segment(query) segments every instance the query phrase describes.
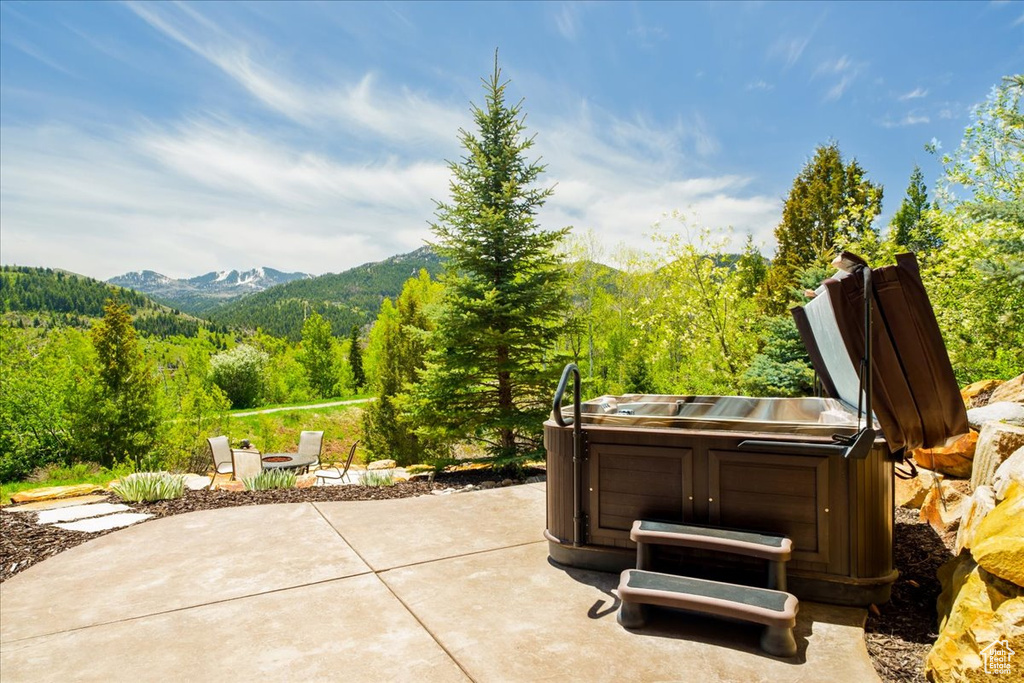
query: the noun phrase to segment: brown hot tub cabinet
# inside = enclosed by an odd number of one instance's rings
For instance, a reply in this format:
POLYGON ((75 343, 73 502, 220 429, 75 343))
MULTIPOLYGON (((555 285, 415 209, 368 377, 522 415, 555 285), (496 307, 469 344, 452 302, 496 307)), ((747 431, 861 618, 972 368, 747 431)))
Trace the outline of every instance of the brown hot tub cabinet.
MULTIPOLYGON (((605 396, 563 408, 544 424, 547 465, 547 536, 551 558, 559 564, 615 572, 635 565, 636 551, 629 532, 635 519, 652 519, 785 534, 792 539, 793 551, 788 567, 788 588, 800 599, 858 605, 887 602, 896 573, 892 565, 894 463, 906 448, 936 445, 967 431, 966 416, 938 329, 911 255, 900 256, 897 265, 873 270, 846 254, 841 271, 821 285, 814 300, 793 312, 813 362, 831 398, 764 398, 645 395, 605 396), (875 417, 870 426, 859 416, 858 403, 875 417)), ((677 560, 702 569, 713 578, 724 573, 760 570, 756 560, 693 550, 677 560)), ((557 403, 571 370, 566 368, 557 403)))

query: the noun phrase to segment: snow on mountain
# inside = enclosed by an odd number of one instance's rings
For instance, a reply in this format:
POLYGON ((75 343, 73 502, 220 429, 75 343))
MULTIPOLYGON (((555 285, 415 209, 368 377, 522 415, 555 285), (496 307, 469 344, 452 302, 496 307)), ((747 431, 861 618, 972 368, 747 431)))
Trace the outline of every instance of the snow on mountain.
POLYGON ((295 280, 313 278, 310 274, 298 272, 287 273, 266 267, 257 267, 242 271, 235 270, 214 271, 188 279, 173 279, 156 272, 147 270, 127 273, 107 280, 111 284, 136 290, 174 305, 179 308, 194 313, 200 313, 219 304, 295 280))

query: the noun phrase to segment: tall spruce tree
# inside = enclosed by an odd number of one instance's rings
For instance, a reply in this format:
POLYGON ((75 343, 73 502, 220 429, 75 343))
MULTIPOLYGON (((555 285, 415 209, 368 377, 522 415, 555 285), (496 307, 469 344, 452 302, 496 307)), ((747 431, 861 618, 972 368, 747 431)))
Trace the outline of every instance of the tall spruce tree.
POLYGON ((866 179, 866 173, 855 159, 845 164, 837 143, 831 142, 816 149, 815 153, 796 178, 784 205, 782 219, 775 231, 778 248, 761 292, 761 305, 770 314, 781 314, 785 309, 800 272, 808 267, 830 262, 836 251, 872 230, 872 222, 881 209, 882 187, 866 179))
POLYGON ((366 384, 366 380, 362 358, 362 349, 360 345, 359 332, 359 325, 353 325, 350 334, 349 363, 352 373, 352 380, 353 388, 357 391, 366 384))
POLYGON ((534 140, 526 135, 521 103, 511 106, 505 101, 507 82, 502 82, 496 54, 493 74, 484 84, 486 107, 472 106, 477 133, 459 131, 465 154, 460 162, 449 162, 451 203, 438 202, 432 227, 438 243, 434 246, 445 261, 444 294, 426 370, 416 390, 415 414, 420 429, 451 440, 471 440, 483 443, 491 454, 505 459, 540 451, 542 427, 559 369, 554 353, 562 307, 566 305, 565 276, 555 249, 569 230, 542 230, 534 217, 553 190, 534 186, 545 168, 525 157, 534 140))
POLYGON ((928 219, 926 213, 929 208, 927 189, 920 167, 915 164, 905 196, 890 223, 890 239, 895 246, 902 250, 908 249, 915 252, 929 252, 941 246, 941 241, 935 228, 928 219))

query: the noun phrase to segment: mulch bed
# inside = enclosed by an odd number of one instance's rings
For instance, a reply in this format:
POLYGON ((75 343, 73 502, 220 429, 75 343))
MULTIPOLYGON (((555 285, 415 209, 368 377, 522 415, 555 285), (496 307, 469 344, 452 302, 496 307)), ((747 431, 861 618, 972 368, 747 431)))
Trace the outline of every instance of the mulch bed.
POLYGON ((897 508, 895 517, 894 540, 894 561, 900 575, 893 587, 890 601, 869 612, 865 630, 867 648, 879 677, 886 683, 925 683, 924 659, 937 637, 936 600, 942 589, 936 574, 938 568, 952 557, 951 547, 947 545, 953 539, 942 540, 928 524, 919 520, 917 511, 897 508))
MULTIPOLYGON (((894 536, 894 562, 901 575, 893 587, 891 601, 869 612, 865 636, 868 651, 878 674, 885 683, 925 683, 923 660, 937 636, 936 599, 941 589, 936 574, 938 567, 952 556, 950 550, 928 524, 918 521, 917 511, 897 509, 894 536)), ((279 503, 394 499, 428 494, 432 489, 457 488, 496 479, 489 470, 439 474, 433 484, 422 482, 402 482, 390 487, 338 486, 283 490, 234 492, 222 491, 189 491, 180 499, 133 505, 135 509, 160 517, 215 508, 279 503)), ((86 533, 39 526, 31 513, 0 513, 0 582, 53 555, 110 532, 86 533)), ((109 502, 121 502, 112 495, 109 502)), ((525 476, 542 473, 528 471, 525 476)))

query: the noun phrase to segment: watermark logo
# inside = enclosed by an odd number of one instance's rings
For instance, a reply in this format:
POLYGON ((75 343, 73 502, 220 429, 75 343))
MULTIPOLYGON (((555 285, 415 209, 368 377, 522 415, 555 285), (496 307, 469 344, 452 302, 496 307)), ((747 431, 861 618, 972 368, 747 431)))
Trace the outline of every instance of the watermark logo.
POLYGON ((1011 660, 1015 652, 1009 645, 1006 639, 1002 639, 993 642, 979 652, 984 662, 984 672, 992 674, 1009 674, 1011 671, 1011 660))

